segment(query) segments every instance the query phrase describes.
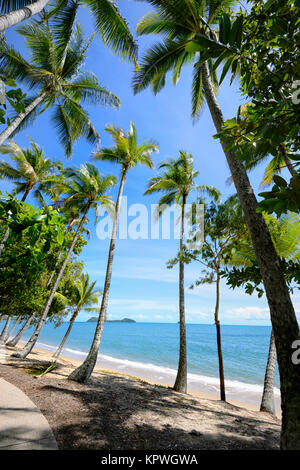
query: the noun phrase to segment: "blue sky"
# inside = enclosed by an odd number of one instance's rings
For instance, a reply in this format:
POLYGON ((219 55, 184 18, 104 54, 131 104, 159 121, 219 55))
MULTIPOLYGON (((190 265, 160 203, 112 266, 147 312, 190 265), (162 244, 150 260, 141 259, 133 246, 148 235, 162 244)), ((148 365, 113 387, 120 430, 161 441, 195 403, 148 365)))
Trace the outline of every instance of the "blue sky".
MULTIPOLYGON (((84 67, 95 74, 107 88, 118 96, 122 103, 120 110, 89 106, 90 117, 101 135, 101 144, 105 146, 112 144, 104 129, 106 124, 113 123, 128 130, 131 119, 135 124, 140 140, 151 138, 159 144, 160 152, 154 155, 156 166, 164 159, 177 156, 179 150, 183 149, 193 154, 196 168, 200 173, 198 183, 212 185, 221 191, 224 199, 236 191, 225 182, 230 175, 220 144, 212 137, 215 132, 209 112, 205 108, 198 122, 194 125, 190 117, 191 70, 186 67, 176 88, 169 81, 164 90, 155 97, 149 89, 134 97, 131 87, 133 68, 130 64, 123 62, 102 45, 97 35, 89 49, 84 67)), ((177 254, 178 240, 150 240, 118 240, 115 254, 108 317, 112 319, 127 317, 146 322, 178 322, 178 268, 167 270, 165 262, 177 254)), ((88 161, 93 147, 81 139, 75 146, 72 161, 66 161, 51 119, 51 110, 41 115, 32 126, 16 135, 15 141, 21 146, 28 146, 28 135, 43 148, 48 157, 63 160, 66 165, 79 165, 88 161)), ((269 314, 266 301, 246 294, 241 290, 230 291, 223 282, 221 292, 220 319, 225 324, 269 324, 269 314)), ((186 266, 186 320, 191 323, 213 323, 213 318, 215 285, 205 285, 191 291, 188 287, 199 276, 200 266, 196 263, 186 266)), ((97 279, 98 286, 102 288, 105 273, 108 242, 97 239, 94 218, 91 213, 89 227, 92 236, 81 257, 92 279, 97 279)), ((147 181, 156 172, 142 167, 133 169, 128 176, 124 192, 128 199, 128 205, 136 203, 154 204, 157 198, 143 195, 147 181)), ((243 100, 236 81, 230 86, 225 80, 218 95, 218 99, 226 119, 232 117, 243 100)), ((121 0, 119 5, 133 32, 138 21, 150 8, 146 3, 121 0)), ((81 7, 79 19, 88 38, 94 29, 90 14, 81 7)), ((11 29, 7 34, 8 40, 27 57, 27 52, 22 38, 11 29)), ((254 190, 258 192, 264 169, 264 164, 249 174, 254 190)), ((140 56, 152 42, 153 38, 138 38, 140 56)), ((118 168, 102 162, 99 167, 103 173, 118 173, 118 168)), ((300 314, 300 295, 293 295, 296 311, 300 314)), ((78 321, 85 321, 91 315, 83 312, 78 316, 78 321)), ((10 185, 1 181, 1 189, 10 189, 10 185)), ((29 197, 28 202, 34 202, 29 197)))

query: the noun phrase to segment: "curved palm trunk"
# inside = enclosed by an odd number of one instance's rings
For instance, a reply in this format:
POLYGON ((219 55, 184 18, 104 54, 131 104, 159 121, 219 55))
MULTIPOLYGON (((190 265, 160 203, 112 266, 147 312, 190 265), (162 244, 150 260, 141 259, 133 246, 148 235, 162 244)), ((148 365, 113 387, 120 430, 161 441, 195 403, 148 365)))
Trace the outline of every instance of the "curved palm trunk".
POLYGON ((35 313, 29 317, 28 318, 17 334, 12 340, 7 342, 6 345, 9 346, 16 346, 17 342, 18 343, 25 331, 27 329, 34 318, 35 317, 35 313))
POLYGON ((0 341, 3 341, 7 333, 7 330, 9 326, 11 319, 11 317, 9 316, 7 316, 7 319, 3 329, 0 336, 0 341))
POLYGON ((260 411, 269 413, 275 416, 275 411, 274 388, 274 378, 276 363, 276 350, 274 334, 272 329, 271 333, 269 349, 267 364, 264 381, 264 386, 261 404, 260 411))
POLYGON ((106 316, 109 296, 112 271, 112 267, 115 247, 117 230, 121 204, 121 199, 126 178, 127 169, 123 169, 122 175, 117 199, 112 232, 109 250, 105 281, 101 305, 93 341, 88 355, 82 364, 71 373, 68 378, 81 383, 89 379, 92 373, 97 360, 101 340, 106 316))
POLYGON ((17 317, 17 318, 14 324, 7 334, 5 335, 4 339, 3 339, 5 343, 6 343, 11 336, 15 330, 20 321, 20 317, 17 317))
POLYGON ((50 0, 38 0, 30 5, 11 12, 0 17, 0 32, 3 32, 9 28, 36 14, 41 12, 48 2, 50 0))
POLYGON ((44 92, 37 97, 27 106, 26 105, 25 111, 24 113, 20 113, 11 123, 0 135, 0 145, 2 145, 11 135, 18 127, 23 120, 41 103, 48 93, 44 92))
POLYGON ((74 322, 80 311, 80 307, 77 307, 76 311, 75 311, 70 320, 70 322, 67 330, 65 334, 61 343, 56 351, 53 355, 54 358, 58 358, 59 357, 61 353, 65 343, 69 335, 72 328, 74 322))
MULTIPOLYGON (((226 150, 226 143, 222 143, 223 148, 251 236, 262 277, 270 310, 272 325, 274 332, 280 376, 281 386, 282 420, 281 449, 300 449, 300 368, 291 361, 292 343, 299 338, 299 328, 288 290, 272 240, 262 214, 256 212, 257 201, 244 166, 241 161, 237 159, 234 150, 226 150)), ((202 66, 202 79, 206 100, 217 132, 221 131, 224 120, 222 113, 211 85, 207 63, 202 66)))
POLYGON ((67 255, 60 269, 46 304, 42 315, 34 332, 29 340, 22 350, 16 352, 11 356, 15 357, 24 358, 30 353, 34 346, 45 322, 53 300, 55 294, 67 264, 71 257, 74 248, 79 236, 85 219, 91 205, 88 205, 79 225, 67 255))
MULTIPOLYGON (((186 393, 187 391, 187 359, 186 336, 185 309, 184 288, 184 263, 180 256, 179 269, 179 304, 180 326, 180 345, 179 358, 178 369, 176 378, 174 386, 174 390, 179 392, 186 393)), ((181 225, 180 248, 180 255, 182 255, 184 247, 184 227, 185 207, 186 199, 187 198, 183 197, 181 219, 181 225)))
MULTIPOLYGON (((8 226, 3 237, 0 244, 0 257, 1 255, 3 250, 6 242, 9 236, 10 231, 8 226)), ((31 189, 27 188, 21 200, 23 202, 25 201, 31 189)))
POLYGON ((221 330, 219 318, 219 314, 220 292, 220 278, 219 273, 217 270, 216 289, 216 294, 215 317, 215 321, 217 337, 217 344, 218 356, 219 368, 220 390, 220 397, 222 401, 226 401, 225 386, 224 371, 222 351, 221 338, 221 330))

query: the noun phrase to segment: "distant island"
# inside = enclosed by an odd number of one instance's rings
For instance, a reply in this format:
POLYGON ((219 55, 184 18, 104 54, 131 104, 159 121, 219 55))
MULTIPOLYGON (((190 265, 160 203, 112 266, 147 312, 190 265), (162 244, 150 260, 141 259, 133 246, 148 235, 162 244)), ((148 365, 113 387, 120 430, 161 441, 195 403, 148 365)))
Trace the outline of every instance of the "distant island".
MULTIPOLYGON (((105 320, 105 322, 121 322, 132 323, 136 323, 136 321, 132 319, 126 318, 124 318, 120 320, 105 320)), ((98 321, 98 317, 91 317, 91 318, 86 321, 88 322, 96 322, 98 321)))

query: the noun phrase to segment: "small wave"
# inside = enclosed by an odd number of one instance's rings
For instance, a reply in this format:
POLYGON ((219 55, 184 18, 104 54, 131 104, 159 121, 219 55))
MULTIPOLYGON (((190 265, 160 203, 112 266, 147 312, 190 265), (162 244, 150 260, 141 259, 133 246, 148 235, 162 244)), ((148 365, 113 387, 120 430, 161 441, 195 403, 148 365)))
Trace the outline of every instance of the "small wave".
MULTIPOLYGON (((127 372, 161 381, 166 381, 173 380, 177 372, 176 370, 168 367, 159 366, 151 363, 144 363, 126 359, 122 359, 103 354, 99 354, 97 362, 99 364, 117 370, 127 371, 127 372)), ((263 390, 263 386, 258 384, 252 384, 226 378, 225 383, 228 394, 236 397, 250 395, 254 397, 260 397, 263 390)), ((188 383, 190 387, 214 393, 219 393, 219 377, 206 376, 198 374, 188 373, 188 383)), ((87 357, 87 352, 70 348, 64 348, 62 353, 74 357, 87 357)), ((38 341, 37 346, 48 350, 55 351, 58 347, 38 341)), ((274 386, 274 393, 275 397, 280 398, 280 390, 274 386)))

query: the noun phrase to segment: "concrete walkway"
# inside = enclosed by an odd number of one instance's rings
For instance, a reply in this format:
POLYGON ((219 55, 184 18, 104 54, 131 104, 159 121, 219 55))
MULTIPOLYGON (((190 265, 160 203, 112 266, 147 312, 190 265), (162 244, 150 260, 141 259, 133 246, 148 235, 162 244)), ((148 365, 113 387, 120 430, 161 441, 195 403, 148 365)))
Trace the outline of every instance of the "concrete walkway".
POLYGON ((46 419, 41 412, 35 405, 20 389, 0 378, 0 450, 58 450, 57 444, 51 429, 46 419))

